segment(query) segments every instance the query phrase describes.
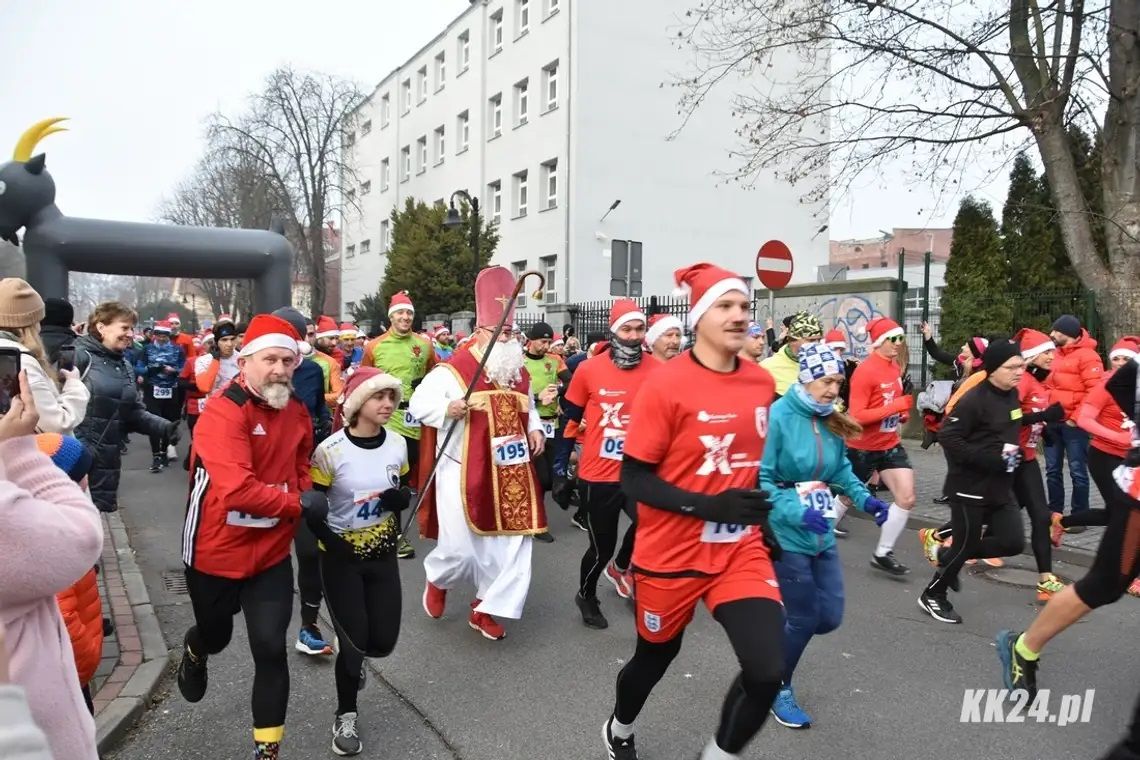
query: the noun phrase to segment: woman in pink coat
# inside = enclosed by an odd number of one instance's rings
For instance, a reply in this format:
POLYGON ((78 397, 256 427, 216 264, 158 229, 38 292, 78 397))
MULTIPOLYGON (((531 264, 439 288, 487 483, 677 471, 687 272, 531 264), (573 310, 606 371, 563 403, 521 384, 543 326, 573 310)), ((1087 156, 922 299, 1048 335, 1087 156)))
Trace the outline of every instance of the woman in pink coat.
POLYGON ((37 448, 33 434, 39 420, 25 374, 20 373, 20 396, 12 399, 10 410, 0 420, 0 621, 7 630, 6 638, 12 681, 25 689, 34 721, 46 735, 56 760, 97 760, 94 722, 83 701, 70 642, 54 596, 89 571, 101 554, 103 538, 99 514, 82 489, 37 448))

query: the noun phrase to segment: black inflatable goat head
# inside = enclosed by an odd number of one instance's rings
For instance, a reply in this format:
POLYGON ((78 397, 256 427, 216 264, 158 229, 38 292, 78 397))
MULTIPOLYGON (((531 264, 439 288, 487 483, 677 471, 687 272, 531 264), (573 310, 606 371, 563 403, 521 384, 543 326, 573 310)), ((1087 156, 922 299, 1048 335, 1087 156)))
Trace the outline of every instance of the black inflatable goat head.
POLYGON ((32 152, 42 138, 65 129, 57 124, 67 119, 58 117, 41 121, 33 125, 21 136, 14 151, 12 160, 0 165, 0 239, 19 245, 18 231, 32 222, 39 213, 54 204, 56 187, 52 178, 45 168, 46 157, 43 153, 33 156, 32 152))

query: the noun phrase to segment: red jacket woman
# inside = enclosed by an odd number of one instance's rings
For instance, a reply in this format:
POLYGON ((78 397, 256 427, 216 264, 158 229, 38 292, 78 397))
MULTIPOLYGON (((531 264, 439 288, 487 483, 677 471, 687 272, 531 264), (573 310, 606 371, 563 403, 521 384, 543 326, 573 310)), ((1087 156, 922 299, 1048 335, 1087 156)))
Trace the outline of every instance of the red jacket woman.
POLYGON ((96 571, 92 569, 69 588, 57 594, 57 601, 70 637, 80 684, 84 686, 90 683, 99 665, 102 655, 103 635, 102 609, 96 571))

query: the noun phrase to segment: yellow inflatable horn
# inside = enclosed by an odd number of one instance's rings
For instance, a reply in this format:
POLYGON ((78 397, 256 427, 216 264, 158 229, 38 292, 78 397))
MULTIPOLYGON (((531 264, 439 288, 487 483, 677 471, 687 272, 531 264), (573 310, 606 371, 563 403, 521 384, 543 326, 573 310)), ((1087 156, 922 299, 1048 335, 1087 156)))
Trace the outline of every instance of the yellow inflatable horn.
POLYGON ((65 127, 56 126, 59 122, 66 121, 68 117, 53 117, 36 123, 23 133, 17 143, 13 153, 13 160, 22 162, 26 162, 32 157, 32 153, 39 141, 48 135, 67 130, 65 127))

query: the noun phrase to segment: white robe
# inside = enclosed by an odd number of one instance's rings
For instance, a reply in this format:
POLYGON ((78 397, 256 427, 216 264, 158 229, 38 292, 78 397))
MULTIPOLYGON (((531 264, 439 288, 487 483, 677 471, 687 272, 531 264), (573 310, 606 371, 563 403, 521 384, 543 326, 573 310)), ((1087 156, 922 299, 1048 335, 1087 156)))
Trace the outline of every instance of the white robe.
MULTIPOLYGON (((460 460, 466 420, 460 419, 445 451, 439 449, 453 420, 445 416, 449 402, 463 398, 464 391, 451 370, 439 365, 426 375, 409 400, 408 412, 424 424, 438 429, 437 456, 440 460, 434 481, 439 532, 437 546, 424 560, 427 581, 442 589, 449 589, 466 580, 474 583, 480 604, 474 610, 497 617, 520 619, 527 596, 531 577, 532 537, 528 535, 482 536, 471 531, 467 523, 460 492, 462 464, 460 460)), ((527 432, 542 431, 542 423, 532 397, 527 432)))

